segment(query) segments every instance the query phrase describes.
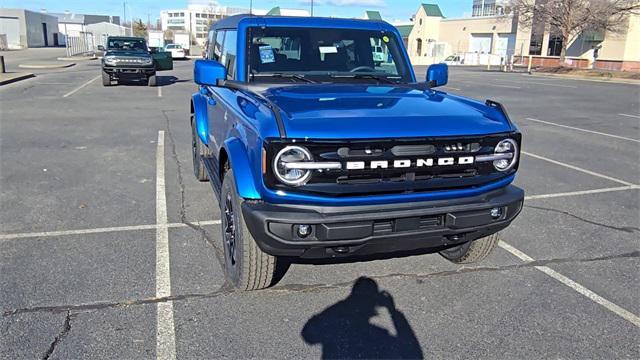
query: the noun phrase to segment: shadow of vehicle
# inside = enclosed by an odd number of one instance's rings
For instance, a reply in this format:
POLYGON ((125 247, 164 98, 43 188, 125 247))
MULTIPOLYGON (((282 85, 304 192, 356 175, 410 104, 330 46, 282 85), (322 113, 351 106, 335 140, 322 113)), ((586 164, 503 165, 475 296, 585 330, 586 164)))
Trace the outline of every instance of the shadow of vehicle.
POLYGON ((353 286, 351 294, 346 298, 320 312, 307 321, 301 332, 302 339, 309 345, 322 345, 322 359, 415 359, 424 358, 419 342, 405 316, 396 307, 392 296, 387 291, 379 291, 378 285, 373 279, 366 277, 360 277, 353 286), (386 308, 390 314, 395 332, 370 322, 378 313, 380 308, 386 308))
MULTIPOLYGON (((164 86, 168 86, 176 83, 187 82, 191 82, 191 79, 179 79, 174 76, 165 76, 157 75, 157 82, 156 87, 164 86)), ((131 86, 147 86, 147 82, 145 80, 133 79, 121 78, 123 79, 118 80, 118 85, 131 86)))

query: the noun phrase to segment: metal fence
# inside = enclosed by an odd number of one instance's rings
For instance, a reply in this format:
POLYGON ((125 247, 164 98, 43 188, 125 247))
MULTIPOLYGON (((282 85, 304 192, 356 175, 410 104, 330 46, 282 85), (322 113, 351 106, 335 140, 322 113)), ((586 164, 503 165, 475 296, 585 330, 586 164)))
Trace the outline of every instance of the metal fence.
POLYGON ((76 36, 66 36, 66 56, 72 56, 95 52, 97 46, 95 36, 91 33, 84 32, 76 36))

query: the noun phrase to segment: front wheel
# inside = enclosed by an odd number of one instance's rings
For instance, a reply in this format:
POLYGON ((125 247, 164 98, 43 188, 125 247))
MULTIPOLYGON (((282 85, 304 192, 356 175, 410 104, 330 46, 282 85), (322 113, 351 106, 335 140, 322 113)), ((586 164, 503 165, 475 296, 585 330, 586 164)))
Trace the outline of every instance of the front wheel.
POLYGON ((255 290, 269 287, 272 283, 276 273, 276 258, 262 251, 258 246, 247 227, 241 209, 241 199, 237 194, 233 171, 229 168, 224 176, 220 198, 222 238, 224 243, 224 253, 225 271, 232 284, 240 290, 255 290))
POLYGON ((111 86, 111 79, 110 74, 103 70, 102 73, 102 82, 103 86, 111 86))
POLYGON ((155 74, 148 77, 148 86, 153 87, 157 86, 157 78, 155 74))
POLYGON ((440 255, 452 262, 460 264, 475 263, 483 260, 497 247, 499 240, 498 233, 496 233, 491 235, 472 241, 441 251, 440 255))

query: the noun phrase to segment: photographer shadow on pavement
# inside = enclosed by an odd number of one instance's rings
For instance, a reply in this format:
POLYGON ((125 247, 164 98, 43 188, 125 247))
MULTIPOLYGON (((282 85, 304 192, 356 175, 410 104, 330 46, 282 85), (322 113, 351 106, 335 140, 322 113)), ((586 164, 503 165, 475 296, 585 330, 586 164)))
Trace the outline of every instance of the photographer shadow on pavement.
POLYGON ((419 343, 404 314, 396 309, 393 297, 385 291, 379 291, 378 285, 373 279, 366 277, 360 277, 353 286, 351 294, 346 298, 310 318, 302 329, 301 336, 308 345, 322 345, 322 359, 417 359, 424 357, 419 343), (378 308, 386 308, 390 314, 393 325, 392 329, 387 329, 376 324, 372 324, 370 320, 379 314, 378 308), (395 335, 391 332, 395 327, 395 335))

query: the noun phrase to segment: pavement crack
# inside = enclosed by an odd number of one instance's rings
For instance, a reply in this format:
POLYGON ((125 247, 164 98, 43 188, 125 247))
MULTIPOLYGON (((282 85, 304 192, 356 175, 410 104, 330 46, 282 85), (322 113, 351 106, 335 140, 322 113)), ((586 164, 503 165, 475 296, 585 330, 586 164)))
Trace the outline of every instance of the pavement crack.
POLYGON ((170 120, 165 110, 161 110, 162 113, 166 121, 167 132, 171 145, 171 154, 176 164, 177 168, 177 178, 180 190, 180 208, 179 213, 181 222, 186 223, 186 219, 185 198, 184 194, 185 192, 185 188, 183 180, 182 169, 182 164, 179 159, 177 153, 176 147, 176 143, 171 129, 170 120))
POLYGON ((175 162, 177 167, 177 179, 180 190, 180 205, 179 216, 181 222, 201 234, 203 240, 207 243, 212 246, 216 257, 220 267, 223 269, 224 263, 223 251, 216 244, 201 226, 187 220, 185 201, 185 189, 182 164, 178 157, 175 140, 171 129, 170 120, 166 110, 161 110, 162 113, 166 121, 167 134, 171 145, 171 155, 175 162))
POLYGON ((525 205, 525 207, 546 211, 554 212, 566 215, 574 218, 580 221, 590 224, 618 231, 629 233, 640 232, 640 228, 636 227, 629 226, 625 227, 618 227, 598 222, 580 217, 567 211, 551 208, 536 206, 529 205, 525 205))
MULTIPOLYGON (((124 308, 132 306, 153 304, 171 301, 186 301, 196 299, 208 299, 237 293, 242 294, 243 292, 235 290, 230 285, 226 284, 214 291, 206 293, 197 293, 129 300, 118 302, 100 302, 80 304, 20 308, 4 311, 2 317, 8 317, 25 313, 48 312, 54 313, 67 312, 85 312, 111 308, 124 308)), ((549 259, 509 265, 488 267, 461 267, 457 269, 430 273, 394 273, 369 277, 375 280, 380 280, 394 278, 408 278, 413 279, 420 284, 430 278, 437 278, 470 273, 502 272, 565 263, 584 263, 602 261, 607 261, 626 258, 640 258, 640 250, 627 253, 608 255, 599 257, 578 259, 572 258, 549 259)), ((303 292, 315 292, 334 289, 350 288, 353 284, 353 280, 332 284, 288 284, 259 291, 260 294, 294 293, 303 292)), ((257 292, 248 292, 248 294, 257 292)))
POLYGON ((68 333, 70 332, 71 328, 71 316, 72 318, 71 311, 67 310, 64 324, 62 329, 58 335, 54 339, 50 345, 48 349, 41 359, 48 360, 52 356, 54 352, 57 347, 68 333))

